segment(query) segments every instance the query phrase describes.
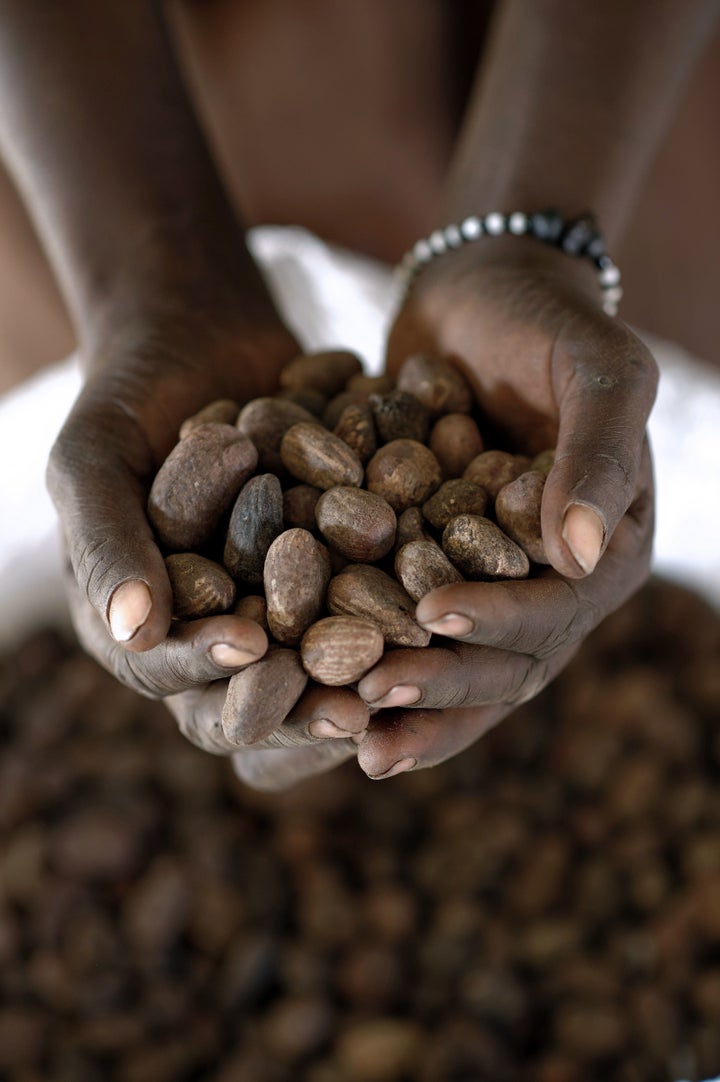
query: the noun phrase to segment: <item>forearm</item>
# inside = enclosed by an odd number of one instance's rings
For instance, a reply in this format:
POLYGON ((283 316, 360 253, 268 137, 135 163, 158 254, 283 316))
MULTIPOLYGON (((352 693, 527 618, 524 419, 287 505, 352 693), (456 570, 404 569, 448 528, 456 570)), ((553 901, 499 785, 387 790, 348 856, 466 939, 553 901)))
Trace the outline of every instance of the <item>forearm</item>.
POLYGON ((109 308, 132 319, 134 309, 164 296, 192 296, 200 309, 206 300, 217 308, 218 292, 226 291, 229 304, 242 293, 265 319, 273 308, 244 243, 243 231, 225 194, 178 71, 158 4, 136 0, 63 0, 63 4, 49 4, 44 0, 0 0, 0 147, 32 213, 83 340, 97 339, 109 308))
POLYGON ((672 0, 610 0, 602 4, 580 3, 575 0, 506 0, 500 6, 455 157, 438 223, 489 210, 538 209, 554 205, 567 214, 593 209, 610 244, 619 238, 641 189, 643 177, 673 117, 694 63, 718 15, 718 0, 691 0, 685 5, 672 0))

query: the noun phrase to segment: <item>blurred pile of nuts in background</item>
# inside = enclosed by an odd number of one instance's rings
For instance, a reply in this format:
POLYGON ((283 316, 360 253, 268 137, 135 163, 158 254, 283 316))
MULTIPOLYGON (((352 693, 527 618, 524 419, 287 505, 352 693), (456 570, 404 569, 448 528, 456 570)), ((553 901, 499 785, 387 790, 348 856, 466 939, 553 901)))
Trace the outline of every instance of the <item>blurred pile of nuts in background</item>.
POLYGON ((54 632, 38 634, 0 663, 0 1078, 12 1082, 496 1082, 656 1082, 708 1077, 720 1066, 720 619, 702 600, 677 586, 655 580, 597 631, 557 682, 469 751, 441 767, 385 782, 370 782, 352 763, 283 794, 259 794, 235 781, 229 762, 197 751, 180 736, 162 705, 140 700, 54 632))

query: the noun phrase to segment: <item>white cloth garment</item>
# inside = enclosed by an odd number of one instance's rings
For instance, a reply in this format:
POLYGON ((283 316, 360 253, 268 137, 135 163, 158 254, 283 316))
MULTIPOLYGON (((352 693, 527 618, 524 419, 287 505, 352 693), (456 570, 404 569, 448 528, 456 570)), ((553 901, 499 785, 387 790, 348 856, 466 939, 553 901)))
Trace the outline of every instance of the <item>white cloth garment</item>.
MULTIPOLYGON (((43 482, 48 452, 80 388, 82 377, 73 358, 49 368, 0 399, 0 648, 7 647, 36 626, 67 621, 60 578, 61 552, 55 514, 43 482)), ((649 343, 661 367, 660 394, 650 422, 658 485, 658 520, 654 564, 656 571, 689 583, 720 607, 720 566, 718 484, 720 473, 720 372, 667 343, 653 340, 649 343)), ((262 227, 251 234, 251 246, 292 329, 309 350, 337 346, 355 349, 364 359, 369 371, 376 372, 382 365, 383 342, 397 298, 391 270, 375 261, 327 245, 300 228, 262 227)))

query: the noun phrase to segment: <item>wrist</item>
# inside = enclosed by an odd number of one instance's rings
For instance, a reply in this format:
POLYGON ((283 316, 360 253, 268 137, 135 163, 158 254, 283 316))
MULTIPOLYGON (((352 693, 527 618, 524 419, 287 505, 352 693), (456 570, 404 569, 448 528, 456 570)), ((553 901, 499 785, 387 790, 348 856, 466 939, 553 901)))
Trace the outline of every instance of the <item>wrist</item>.
MULTIPOLYGON (((523 219, 523 215, 490 215, 484 220, 499 219, 498 233, 485 229, 478 218, 471 218, 437 231, 415 245, 406 256, 400 268, 400 276, 406 283, 406 300, 416 293, 428 297, 453 294, 471 278, 481 275, 485 289, 492 283, 514 281, 516 289, 542 287, 551 291, 558 291, 585 303, 602 307, 611 314, 621 294, 620 288, 609 289, 595 259, 583 250, 564 250, 559 239, 547 238, 507 227, 513 218, 523 219)), ((612 280, 619 279, 619 271, 604 254, 600 262, 608 264, 612 280)), ((602 251, 602 241, 598 233, 596 246, 602 251)))

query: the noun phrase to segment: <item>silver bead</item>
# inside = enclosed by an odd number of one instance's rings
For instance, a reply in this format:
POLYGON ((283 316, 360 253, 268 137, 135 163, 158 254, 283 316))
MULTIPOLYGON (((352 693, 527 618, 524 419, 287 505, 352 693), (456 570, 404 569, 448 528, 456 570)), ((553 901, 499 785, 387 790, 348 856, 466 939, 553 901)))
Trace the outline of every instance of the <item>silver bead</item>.
POLYGON ((483 223, 485 231, 492 236, 498 236, 505 232, 506 224, 505 216, 498 212, 491 212, 485 216, 483 223))
POLYGON ((434 255, 443 255, 447 250, 447 245, 444 234, 442 230, 437 230, 432 233, 428 239, 428 243, 434 255))
POLYGON ((603 290, 603 304, 607 303, 617 305, 623 297, 623 290, 621 286, 617 285, 603 290))
POLYGON ((481 220, 476 216, 470 216, 463 221, 460 226, 460 231, 462 236, 465 241, 472 241, 477 239, 482 235, 483 227, 481 220))
POLYGON ((613 287, 619 285, 621 277, 619 268, 615 265, 611 263, 599 269, 599 278, 600 284, 604 287, 613 287))
POLYGON ((432 258, 433 253, 427 240, 423 239, 417 241, 412 250, 414 256, 416 261, 421 264, 428 263, 432 258))
POLYGON ((513 212, 509 217, 507 221, 508 231, 512 234, 518 236, 523 235, 527 232, 529 224, 528 216, 522 212, 513 212))
POLYGON ((463 238, 459 225, 451 224, 445 228, 444 233, 445 240, 448 248, 458 248, 462 246, 463 242, 463 238))

